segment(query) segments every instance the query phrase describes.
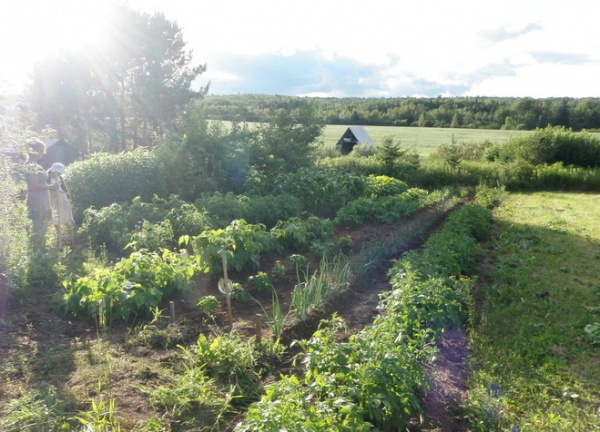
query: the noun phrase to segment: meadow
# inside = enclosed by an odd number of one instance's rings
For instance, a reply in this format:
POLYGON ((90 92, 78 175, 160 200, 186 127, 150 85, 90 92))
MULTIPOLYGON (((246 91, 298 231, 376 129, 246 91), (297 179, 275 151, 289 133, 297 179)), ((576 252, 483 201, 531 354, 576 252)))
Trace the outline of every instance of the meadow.
MULTIPOLYGON (((486 141, 494 143, 502 143, 512 137, 522 136, 532 132, 528 131, 496 130, 450 128, 399 127, 388 126, 365 126, 365 129, 377 144, 387 137, 392 137, 395 142, 399 142, 402 148, 411 149, 424 158, 429 155, 442 145, 480 143, 486 141)), ((348 127, 344 125, 327 125, 321 138, 324 145, 335 145, 348 127)))

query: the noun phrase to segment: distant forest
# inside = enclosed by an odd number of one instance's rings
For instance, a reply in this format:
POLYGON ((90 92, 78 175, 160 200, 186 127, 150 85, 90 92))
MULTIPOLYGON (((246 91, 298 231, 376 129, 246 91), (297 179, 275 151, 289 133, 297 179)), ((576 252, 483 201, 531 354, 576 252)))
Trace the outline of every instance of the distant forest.
POLYGON ((269 121, 275 112, 282 109, 289 110, 305 105, 307 101, 313 104, 317 112, 317 118, 322 118, 326 124, 437 127, 485 129, 530 130, 552 126, 560 126, 577 131, 583 130, 596 131, 600 130, 600 98, 546 98, 542 99, 526 98, 473 97, 401 98, 315 98, 271 95, 241 94, 240 95, 208 96, 202 100, 207 118, 215 120, 259 122, 269 121))

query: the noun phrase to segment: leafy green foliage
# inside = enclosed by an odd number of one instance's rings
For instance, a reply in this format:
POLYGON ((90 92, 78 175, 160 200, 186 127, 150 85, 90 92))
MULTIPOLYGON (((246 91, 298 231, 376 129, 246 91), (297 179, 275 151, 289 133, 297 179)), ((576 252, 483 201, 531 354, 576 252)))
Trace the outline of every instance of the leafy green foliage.
POLYGON ((201 297, 197 304, 198 309, 199 307, 200 312, 206 315, 211 318, 214 318, 215 313, 219 308, 219 303, 215 296, 210 295, 206 295, 201 297))
POLYGON ((95 250, 103 247, 113 255, 120 256, 132 239, 137 242, 137 248, 146 248, 152 250, 156 250, 161 247, 174 248, 177 244, 177 240, 183 235, 197 235, 207 228, 212 226, 206 213, 200 211, 194 206, 173 195, 167 199, 162 199, 155 195, 150 202, 145 202, 139 197, 134 198, 131 203, 115 203, 97 210, 92 208, 86 210, 84 220, 79 232, 89 239, 91 248, 95 250))
POLYGON ((260 172, 270 174, 294 172, 300 168, 311 166, 314 154, 313 143, 320 135, 325 124, 317 115, 313 105, 305 101, 293 108, 278 110, 273 116, 270 122, 257 126, 248 137, 248 144, 250 160, 250 165, 260 172))
POLYGON ((173 242, 174 235, 171 223, 167 220, 154 224, 144 220, 140 230, 135 232, 131 236, 131 241, 128 245, 135 250, 147 249, 145 250, 157 250, 165 245, 168 245, 173 242))
POLYGON ((353 224, 358 225, 368 222, 381 222, 388 223, 397 220, 412 213, 427 203, 433 202, 429 197, 428 191, 422 189, 412 188, 398 195, 385 195, 373 198, 362 197, 350 202, 344 207, 338 211, 335 220, 335 225, 348 224, 353 224))
POLYGON ((243 422, 236 427, 236 432, 244 432, 286 430, 292 431, 321 430, 334 430, 342 432, 365 432, 373 430, 371 425, 362 419, 353 402, 340 397, 323 399, 315 399, 309 387, 303 385, 296 376, 283 377, 274 384, 267 387, 266 392, 258 403, 251 405, 243 422))
POLYGON ((204 194, 194 202, 195 206, 208 214, 214 227, 224 227, 230 224, 234 219, 243 219, 252 224, 262 223, 267 227, 273 227, 280 221, 284 220, 302 213, 303 207, 299 199, 289 194, 256 196, 236 195, 231 192, 225 193, 216 192, 211 194, 204 194))
POLYGON ((407 183, 392 177, 382 175, 378 176, 370 175, 366 177, 367 189, 363 192, 363 196, 371 198, 379 198, 385 196, 397 195, 401 194, 409 189, 407 183))
POLYGON ((85 314, 90 317, 99 318, 101 322, 107 323, 114 319, 126 320, 138 314, 146 315, 159 306, 160 302, 178 290, 185 290, 191 283, 191 279, 198 267, 194 260, 185 252, 176 253, 163 249, 158 252, 136 251, 127 258, 123 258, 111 268, 94 268, 87 276, 67 278, 63 283, 65 290, 62 296, 62 306, 65 311, 76 315, 85 314))
POLYGON ((489 210, 479 205, 470 205, 459 208, 449 216, 444 229, 429 237, 424 246, 424 251, 420 254, 411 251, 405 255, 403 260, 409 267, 419 271, 426 275, 435 275, 443 277, 465 275, 473 275, 476 269, 477 256, 481 254, 481 249, 476 240, 482 240, 487 236, 491 222, 491 214, 489 210))
POLYGON ((305 251, 314 241, 323 241, 329 238, 333 233, 333 225, 332 221, 328 219, 324 219, 314 216, 310 216, 305 219, 298 217, 293 217, 281 222, 272 230, 275 236, 279 237, 284 245, 298 252, 305 251))
POLYGON ((269 279, 267 273, 263 272, 258 272, 257 274, 249 277, 248 281, 251 287, 258 292, 265 292, 273 290, 273 285, 269 279))
POLYGON ((522 137, 511 139, 502 146, 498 146, 494 149, 496 153, 494 157, 505 162, 521 159, 535 165, 561 162, 567 165, 573 165, 583 167, 600 167, 600 140, 588 133, 576 133, 563 127, 560 128, 547 127, 543 129, 537 129, 532 133, 522 137))
POLYGON ((159 166, 159 162, 154 153, 141 149, 119 154, 96 154, 87 159, 73 163, 69 167, 69 172, 66 180, 70 191, 74 217, 79 221, 83 218, 84 210, 90 207, 101 208, 116 203, 122 203, 130 201, 139 195, 143 201, 150 201, 154 195, 165 196, 165 191, 161 190, 164 184, 157 175, 159 166))
MULTIPOLYGON (((13 163, 7 156, 0 154, 0 175, 2 178, 0 185, 0 236, 3 240, 0 243, 0 261, 12 272, 11 268, 26 254, 28 245, 25 228, 29 223, 26 217, 26 209, 24 203, 20 194, 24 187, 15 174, 16 167, 13 163)), ((5 130, 3 119, 0 115, 0 127, 5 130)))
POLYGON ((255 269, 259 267, 261 253, 280 249, 281 247, 274 235, 261 224, 249 224, 243 220, 234 220, 230 225, 223 229, 205 231, 190 240, 196 254, 213 274, 220 274, 223 270, 221 250, 225 248, 228 269, 239 272, 245 269, 255 269))
POLYGON ((284 173, 274 176, 256 176, 251 179, 248 188, 254 194, 282 194, 294 196, 300 200, 305 211, 318 216, 325 217, 333 214, 348 202, 362 195, 366 185, 364 177, 354 175, 343 172, 333 172, 323 169, 303 168, 291 173, 284 173))

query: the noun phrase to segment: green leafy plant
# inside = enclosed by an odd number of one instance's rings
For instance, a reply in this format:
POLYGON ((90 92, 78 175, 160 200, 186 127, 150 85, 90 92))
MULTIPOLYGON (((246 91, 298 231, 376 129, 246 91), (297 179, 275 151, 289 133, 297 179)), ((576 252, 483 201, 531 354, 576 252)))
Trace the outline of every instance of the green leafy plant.
POLYGON ((231 298, 240 303, 245 303, 248 299, 248 294, 241 284, 237 282, 233 282, 232 285, 231 298))
POLYGON ((589 324, 584 327, 584 332, 591 343, 595 345, 600 345, 600 323, 596 323, 592 324, 589 324))
POLYGON ((220 305, 216 297, 211 295, 207 295, 201 297, 197 304, 197 306, 201 312, 209 317, 214 319, 215 313, 219 309, 220 305))
POLYGON ((348 224, 360 225, 366 222, 381 222, 388 223, 397 220, 410 214, 427 204, 432 204, 435 199, 441 199, 441 196, 434 199, 428 196, 428 192, 422 189, 413 188, 407 190, 401 194, 395 195, 387 195, 373 198, 361 197, 348 203, 347 205, 338 211, 335 220, 335 225, 348 224))
POLYGON ((283 278, 285 275, 287 270, 285 265, 279 260, 277 260, 273 266, 271 270, 271 274, 272 276, 275 280, 283 278))
POLYGON ((333 223, 328 219, 322 219, 315 216, 309 216, 306 220, 298 217, 293 217, 283 222, 278 223, 276 227, 272 230, 275 235, 281 238, 284 244, 296 251, 303 251, 307 249, 312 242, 319 241, 325 241, 333 232, 333 223))
POLYGON ((268 275, 264 272, 258 272, 257 274, 249 277, 248 281, 251 287, 258 292, 263 292, 268 291, 273 289, 273 285, 269 279, 268 275))
POLYGON ((274 236, 261 224, 249 224, 243 220, 236 220, 224 229, 206 231, 191 239, 192 246, 202 264, 206 263, 208 270, 214 274, 222 273, 222 248, 225 246, 229 270, 240 272, 246 269, 254 269, 259 267, 261 254, 265 252, 280 250, 281 247, 274 236))
POLYGON ((92 317, 100 317, 101 321, 107 323, 114 319, 126 320, 136 314, 149 314, 163 299, 168 297, 178 290, 184 290, 192 284, 191 279, 198 267, 195 261, 185 252, 174 252, 164 249, 159 252, 138 251, 121 260, 111 268, 95 267, 87 276, 67 278, 63 283, 65 291, 62 295, 62 306, 66 312, 76 315, 84 313, 92 317))

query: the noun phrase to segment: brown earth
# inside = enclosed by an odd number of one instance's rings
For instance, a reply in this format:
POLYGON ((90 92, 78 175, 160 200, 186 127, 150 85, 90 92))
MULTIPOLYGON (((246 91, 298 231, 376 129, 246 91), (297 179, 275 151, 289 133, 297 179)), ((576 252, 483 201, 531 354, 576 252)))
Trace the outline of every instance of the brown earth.
MULTIPOLYGON (((200 296, 210 294, 222 299, 218 291, 216 278, 199 278, 197 290, 174 301, 177 325, 167 325, 168 314, 155 325, 160 331, 148 332, 142 343, 138 341, 148 327, 147 322, 116 323, 106 332, 100 331, 95 323, 65 316, 53 310, 52 292, 41 293, 27 304, 10 301, 4 275, 0 275, 0 416, 6 409, 9 401, 32 389, 52 385, 70 410, 89 410, 89 400, 97 396, 100 390, 110 393, 114 399, 123 430, 129 430, 156 416, 156 411, 149 405, 148 398, 141 389, 165 384, 161 378, 161 370, 177 363, 176 346, 193 344, 201 332, 207 334, 227 329, 229 323, 226 308, 222 307, 213 323, 200 317, 195 304, 200 296), (109 378, 103 380, 98 377, 107 374, 106 357, 110 354, 109 378)), ((460 405, 464 397, 468 348, 465 333, 457 329, 446 333, 441 344, 439 358, 428 369, 432 382, 431 391, 421 399, 425 413, 423 425, 415 425, 414 430, 432 432, 470 430, 461 420, 460 405)), ((320 320, 335 312, 345 320, 350 335, 370 324, 378 313, 379 293, 390 289, 387 274, 391 259, 399 257, 403 252, 420 247, 429 235, 442 224, 447 214, 443 214, 425 235, 411 238, 402 249, 353 281, 348 290, 331 301, 324 311, 312 314, 307 320, 287 326, 280 340, 288 346, 294 340, 309 338, 317 328, 320 320)), ((386 225, 374 224, 336 230, 335 237, 347 236, 352 239, 351 250, 347 251, 350 258, 359 254, 366 246, 390 237, 411 221, 403 221, 386 225)), ((255 315, 262 312, 256 302, 232 303, 235 330, 250 337, 255 335, 255 315)), ((296 275, 289 273, 275 284, 282 310, 288 310, 291 292, 297 281, 296 275)), ((287 358, 280 369, 271 374, 269 379, 292 370, 291 357, 299 351, 288 349, 287 358)), ((271 293, 251 293, 266 309, 271 303, 271 293)), ((261 258, 261 268, 270 269, 279 256, 272 255, 261 258)), ((416 222, 434 211, 431 207, 412 217, 416 222)), ((231 280, 244 281, 248 275, 231 275, 231 280)), ((270 337, 263 323, 263 337, 270 337)))

